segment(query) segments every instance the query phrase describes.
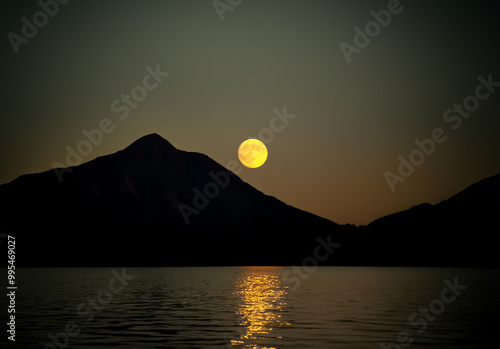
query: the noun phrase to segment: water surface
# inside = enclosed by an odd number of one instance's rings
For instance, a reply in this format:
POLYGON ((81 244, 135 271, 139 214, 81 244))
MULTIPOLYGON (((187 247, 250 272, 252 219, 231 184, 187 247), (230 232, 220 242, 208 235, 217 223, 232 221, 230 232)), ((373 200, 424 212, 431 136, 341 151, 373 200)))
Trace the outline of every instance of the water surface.
POLYGON ((380 348, 382 342, 389 348, 395 348, 399 336, 416 348, 493 348, 500 312, 498 270, 434 268, 321 267, 308 271, 283 267, 206 267, 202 268, 128 268, 124 271, 129 280, 115 276, 123 273, 122 268, 84 268, 22 269, 18 271, 18 287, 16 303, 16 346, 22 348, 32 347, 47 348, 91 348, 108 347, 131 348, 321 348, 347 349, 380 348), (445 280, 453 283, 455 279, 467 288, 458 295, 442 290, 447 288, 445 280), (442 301, 443 293, 449 303, 442 301), (408 319, 417 312, 412 322, 408 319), (419 313, 426 308, 428 313, 419 313), (430 311, 430 305, 437 315, 430 311))

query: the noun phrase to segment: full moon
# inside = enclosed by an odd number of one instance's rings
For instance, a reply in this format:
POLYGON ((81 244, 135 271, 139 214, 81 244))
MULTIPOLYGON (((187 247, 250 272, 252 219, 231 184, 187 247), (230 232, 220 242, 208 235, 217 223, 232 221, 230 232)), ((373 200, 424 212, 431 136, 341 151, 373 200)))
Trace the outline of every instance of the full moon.
POLYGON ((260 140, 254 139, 248 139, 239 146, 238 152, 238 157, 242 164, 249 168, 257 168, 263 165, 267 158, 268 154, 266 146, 260 140))

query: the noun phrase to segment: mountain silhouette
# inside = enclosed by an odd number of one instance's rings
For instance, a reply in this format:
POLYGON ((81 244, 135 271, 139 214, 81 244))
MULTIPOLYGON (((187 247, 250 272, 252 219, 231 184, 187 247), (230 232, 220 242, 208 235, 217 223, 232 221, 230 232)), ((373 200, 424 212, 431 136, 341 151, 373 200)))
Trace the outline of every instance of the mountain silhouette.
POLYGON ((123 150, 111 155, 100 157, 71 169, 60 182, 53 170, 38 174, 22 176, 8 184, 0 186, 1 209, 6 218, 2 223, 2 228, 25 241, 21 250, 28 265, 96 266, 105 265, 153 266, 178 265, 290 264, 297 261, 296 257, 313 251, 317 236, 325 236, 337 230, 339 226, 330 221, 287 205, 273 197, 263 194, 205 155, 199 153, 180 151, 156 133, 141 138, 123 150))
POLYGON ((9 183, 0 186, 1 233, 14 235, 19 246, 17 266, 122 266, 225 265, 297 265, 305 263, 337 265, 436 265, 491 266, 498 262, 491 239, 494 232, 499 232, 496 217, 500 207, 500 175, 483 180, 438 205, 425 204, 377 220, 366 226, 341 225, 288 205, 259 191, 204 154, 179 150, 157 134, 150 134, 139 139, 123 150, 68 169, 61 177, 61 169, 21 176, 9 183))
POLYGON ((363 249, 364 254, 369 254, 370 246, 378 245, 380 254, 376 257, 379 264, 392 265, 396 260, 398 265, 412 265, 482 267, 500 266, 500 259, 497 248, 493 242, 494 238, 500 230, 500 225, 497 217, 500 210, 500 173, 471 185, 464 190, 448 199, 434 205, 426 203, 415 206, 407 210, 377 219, 365 227, 360 228, 361 233, 365 238, 366 244, 363 249))

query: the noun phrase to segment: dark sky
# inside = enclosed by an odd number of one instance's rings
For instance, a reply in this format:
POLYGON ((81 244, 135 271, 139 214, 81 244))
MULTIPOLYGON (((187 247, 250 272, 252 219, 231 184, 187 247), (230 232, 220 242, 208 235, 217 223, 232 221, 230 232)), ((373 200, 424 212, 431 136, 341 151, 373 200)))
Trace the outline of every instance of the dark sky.
POLYGON ((479 180, 500 172, 500 52, 500 7, 497 1, 398 1, 222 0, 217 4, 230 9, 219 16, 212 1, 70 1, 57 7, 47 0, 48 16, 35 1, 4 1, 1 6, 2 108, 0 127, 0 183, 6 183, 20 175, 48 170, 55 162, 66 165, 67 147, 74 149, 87 137, 83 133, 101 127, 108 131, 89 149, 80 148, 83 162, 120 150, 145 134, 156 132, 180 149, 205 153, 223 166, 237 158, 238 145, 249 137, 265 137, 270 157, 259 169, 242 169, 239 175, 256 188, 291 205, 341 223, 366 224, 379 217, 424 202, 437 203, 479 180), (418 166, 400 168, 407 178, 398 173, 399 156, 410 162, 409 155, 418 166), (425 142, 428 154, 419 151, 415 141, 433 137, 442 143, 425 142), (275 111, 285 111, 291 115, 283 125, 275 117, 275 111), (394 192, 384 177, 385 172, 393 172, 394 192), (346 58, 340 45, 357 51, 346 58), (384 25, 374 23, 374 13, 384 25), (31 27, 34 20, 40 27, 31 27), (367 29, 372 37, 365 37, 367 29))

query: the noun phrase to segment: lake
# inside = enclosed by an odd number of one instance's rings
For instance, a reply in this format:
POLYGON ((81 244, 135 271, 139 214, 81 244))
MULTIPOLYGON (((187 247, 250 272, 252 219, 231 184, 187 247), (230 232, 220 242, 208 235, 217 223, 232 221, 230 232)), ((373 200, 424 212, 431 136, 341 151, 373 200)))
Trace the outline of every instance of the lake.
MULTIPOLYGON (((378 348, 499 348, 496 336, 500 312, 500 292, 499 269, 353 267, 314 267, 307 270, 287 267, 206 267, 174 268, 118 268, 34 268, 17 270, 15 347, 23 348, 98 348, 102 347, 137 348, 319 348, 349 349, 378 348)), ((14 343, 7 340, 8 333, 3 332, 0 343, 14 343)), ((2 297, 2 309, 7 309, 7 297, 2 297)), ((7 311, 3 310, 2 323, 7 317, 7 311)))

